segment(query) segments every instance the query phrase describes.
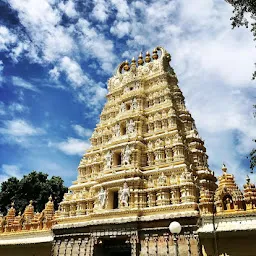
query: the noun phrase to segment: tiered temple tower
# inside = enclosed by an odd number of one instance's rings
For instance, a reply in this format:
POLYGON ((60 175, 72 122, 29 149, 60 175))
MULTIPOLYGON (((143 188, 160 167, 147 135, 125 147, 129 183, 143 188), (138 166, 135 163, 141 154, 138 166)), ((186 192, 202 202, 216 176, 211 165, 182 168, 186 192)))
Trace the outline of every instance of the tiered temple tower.
POLYGON ((100 121, 97 125, 91 137, 91 147, 82 158, 78 168, 78 177, 65 196, 58 214, 56 232, 74 222, 80 227, 85 223, 87 227, 94 226, 95 233, 91 232, 88 241, 93 241, 94 245, 100 239, 109 238, 112 233, 103 225, 114 225, 118 223, 122 225, 115 230, 114 237, 118 234, 134 239, 133 250, 137 250, 135 245, 141 240, 145 240, 145 231, 142 238, 138 224, 145 226, 148 230, 158 227, 162 233, 167 231, 168 224, 171 220, 178 219, 182 223, 191 224, 188 231, 196 228, 199 209, 205 212, 211 211, 216 179, 208 167, 206 150, 203 141, 199 136, 193 119, 185 105, 184 96, 177 85, 178 81, 173 69, 169 65, 172 56, 161 47, 157 47, 153 52, 152 59, 148 51, 144 59, 140 53, 137 64, 134 57, 129 65, 128 60, 119 65, 115 74, 108 82, 108 88, 107 101, 100 116, 100 121), (127 231, 126 223, 130 223, 130 227, 127 231))
POLYGON ((175 243, 179 248, 179 256, 221 255, 254 256, 256 249, 254 238, 256 234, 256 188, 247 177, 243 192, 236 184, 234 175, 228 173, 225 164, 222 168, 223 173, 218 179, 218 187, 213 172, 208 168, 206 151, 202 140, 199 136, 193 119, 185 106, 184 98, 177 84, 178 80, 170 64, 170 55, 160 46, 153 51, 152 58, 147 51, 145 58, 140 54, 137 63, 134 58, 130 63, 126 61, 120 64, 115 74, 108 83, 107 101, 101 114, 99 122, 91 138, 91 147, 82 158, 78 168, 78 177, 61 203, 58 211, 54 212, 54 206, 51 196, 42 213, 35 213, 32 200, 23 213, 17 214, 13 203, 5 216, 0 216, 0 255, 11 256, 112 256, 117 255, 128 256, 162 256, 175 255, 175 243), (168 226, 173 221, 178 221, 182 227, 178 242, 168 230, 168 226))

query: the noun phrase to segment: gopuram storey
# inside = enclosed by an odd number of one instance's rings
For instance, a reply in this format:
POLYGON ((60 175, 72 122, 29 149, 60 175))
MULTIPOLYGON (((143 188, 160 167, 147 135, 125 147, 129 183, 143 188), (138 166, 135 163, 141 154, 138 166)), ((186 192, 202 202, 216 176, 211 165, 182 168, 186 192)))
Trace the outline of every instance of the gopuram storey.
POLYGON ((178 80, 173 69, 170 65, 171 56, 163 47, 156 47, 151 56, 148 51, 144 57, 140 54, 137 61, 133 58, 130 63, 126 61, 119 65, 114 76, 108 80, 107 101, 101 113, 99 121, 91 137, 91 146, 79 162, 77 179, 69 189, 59 207, 58 211, 54 211, 51 197, 42 213, 34 213, 33 202, 28 205, 24 213, 16 215, 14 204, 0 220, 0 255, 13 256, 104 256, 156 256, 175 255, 175 238, 168 228, 170 223, 174 221, 179 222, 182 228, 177 241, 179 255, 248 255, 256 255, 256 245, 245 237, 255 235, 256 225, 256 189, 248 177, 243 191, 237 186, 233 175, 227 173, 227 167, 223 165, 223 174, 218 181, 208 166, 206 150, 203 141, 198 134, 194 120, 185 105, 184 97, 178 85, 178 80))

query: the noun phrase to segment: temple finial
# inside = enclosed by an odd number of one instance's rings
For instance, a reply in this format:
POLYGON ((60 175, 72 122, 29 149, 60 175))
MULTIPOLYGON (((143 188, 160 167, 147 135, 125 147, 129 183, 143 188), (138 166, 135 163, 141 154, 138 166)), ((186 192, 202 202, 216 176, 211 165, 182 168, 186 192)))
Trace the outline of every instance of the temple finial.
POLYGON ((225 164, 223 162, 222 170, 225 174, 227 172, 227 168, 225 164))
POLYGON ((250 178, 247 174, 246 181, 249 186, 250 182, 250 178))
POLYGON ((153 50, 153 54, 152 57, 154 60, 158 59, 157 49, 156 48, 153 50))
POLYGON ((129 71, 129 69, 130 69, 128 60, 125 61, 124 69, 125 71, 129 71))
POLYGON ((146 53, 145 62, 147 62, 147 63, 151 61, 150 54, 148 51, 146 53))
POLYGON ((138 59, 138 65, 143 65, 144 61, 143 60, 142 52, 140 52, 138 59))

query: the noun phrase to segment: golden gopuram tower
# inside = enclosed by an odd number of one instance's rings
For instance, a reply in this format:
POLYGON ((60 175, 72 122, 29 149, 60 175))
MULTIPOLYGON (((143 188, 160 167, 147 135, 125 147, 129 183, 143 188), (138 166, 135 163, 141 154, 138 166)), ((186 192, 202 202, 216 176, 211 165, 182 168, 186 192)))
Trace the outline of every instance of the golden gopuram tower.
POLYGON ((182 236, 184 247, 180 246, 180 251, 187 251, 189 244, 192 255, 198 255, 199 246, 198 237, 194 234, 198 227, 199 209, 206 213, 212 209, 213 195, 216 188, 216 178, 208 167, 206 150, 203 141, 199 136, 194 121, 185 105, 184 97, 178 86, 178 80, 173 69, 169 64, 171 56, 163 47, 156 47, 151 57, 148 51, 144 59, 141 53, 137 61, 133 58, 130 64, 127 60, 119 65, 114 76, 108 80, 108 88, 107 101, 100 116, 100 120, 95 129, 90 140, 91 146, 82 158, 78 167, 78 176, 61 203, 54 229, 55 240, 54 255, 69 255, 67 251, 75 244, 75 249, 85 253, 80 255, 120 255, 121 251, 125 255, 167 255, 167 252, 173 252, 173 241, 168 228, 170 222, 177 220, 182 226, 182 236))
POLYGON ((184 97, 178 86, 178 81, 173 69, 169 64, 171 58, 169 53, 161 47, 156 47, 150 57, 149 51, 144 58, 141 53, 137 61, 133 58, 130 63, 126 61, 119 65, 114 76, 108 82, 107 101, 100 116, 100 120, 91 137, 91 146, 80 161, 77 179, 69 189, 60 205, 58 210, 54 212, 54 204, 51 195, 41 214, 34 212, 33 201, 29 202, 23 213, 17 213, 13 202, 5 216, 0 215, 0 256, 152 256, 256 256, 256 186, 247 178, 242 190, 237 184, 234 175, 227 172, 227 167, 223 164, 222 175, 217 180, 207 163, 207 156, 203 140, 199 137, 194 121, 185 105, 184 97), (180 223, 182 232, 177 236, 170 232, 173 222, 180 223))

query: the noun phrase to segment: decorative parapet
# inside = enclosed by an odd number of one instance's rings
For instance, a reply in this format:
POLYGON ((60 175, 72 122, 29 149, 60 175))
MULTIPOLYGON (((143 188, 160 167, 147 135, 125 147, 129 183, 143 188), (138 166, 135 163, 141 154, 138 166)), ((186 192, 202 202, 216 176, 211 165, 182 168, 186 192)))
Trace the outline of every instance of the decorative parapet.
POLYGON ((14 203, 11 204, 11 208, 8 211, 7 215, 0 217, 0 237, 3 236, 10 235, 22 232, 23 233, 29 233, 38 231, 42 231, 51 230, 52 226, 56 223, 55 219, 54 204, 51 197, 49 197, 49 201, 45 205, 45 209, 40 213, 35 213, 34 210, 33 201, 31 200, 29 204, 25 209, 22 215, 20 211, 16 216, 16 211, 14 207, 14 203))

